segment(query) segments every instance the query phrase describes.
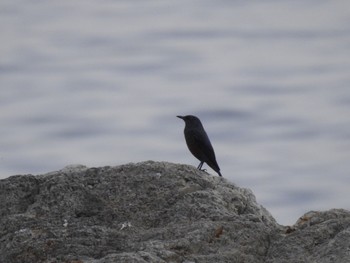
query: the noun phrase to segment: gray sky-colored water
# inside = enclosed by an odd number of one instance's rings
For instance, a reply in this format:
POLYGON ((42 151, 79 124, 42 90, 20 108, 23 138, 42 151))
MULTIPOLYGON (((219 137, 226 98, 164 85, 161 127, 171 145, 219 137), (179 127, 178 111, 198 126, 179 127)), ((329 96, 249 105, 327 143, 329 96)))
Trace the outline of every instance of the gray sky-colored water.
POLYGON ((293 224, 305 211, 338 208, 349 209, 350 161, 350 1, 106 1, 14 1, 5 0, 0 3, 0 27, 1 33, 0 56, 0 179, 16 174, 39 174, 60 169, 69 164, 83 164, 89 166, 116 165, 147 160, 166 161, 197 166, 199 162, 187 150, 183 136, 183 122, 176 115, 194 114, 200 117, 211 139, 224 177, 240 186, 252 189, 259 203, 265 206, 281 224, 293 224))

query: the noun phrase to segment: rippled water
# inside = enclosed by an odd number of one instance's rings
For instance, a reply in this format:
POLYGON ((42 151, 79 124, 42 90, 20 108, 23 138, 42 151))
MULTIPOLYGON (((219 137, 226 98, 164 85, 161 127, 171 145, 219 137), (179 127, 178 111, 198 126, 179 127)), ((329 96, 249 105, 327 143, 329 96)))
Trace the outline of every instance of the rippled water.
POLYGON ((108 1, 43 1, 3 0, 0 4, 1 39, 0 48, 0 179, 15 174, 38 174, 60 169, 69 164, 79 163, 89 166, 116 165, 147 160, 155 160, 198 165, 198 161, 187 151, 183 136, 183 122, 176 115, 193 114, 200 117, 211 139, 224 177, 240 186, 251 188, 259 201, 283 224, 291 224, 306 211, 335 208, 349 208, 350 192, 350 1, 108 1))

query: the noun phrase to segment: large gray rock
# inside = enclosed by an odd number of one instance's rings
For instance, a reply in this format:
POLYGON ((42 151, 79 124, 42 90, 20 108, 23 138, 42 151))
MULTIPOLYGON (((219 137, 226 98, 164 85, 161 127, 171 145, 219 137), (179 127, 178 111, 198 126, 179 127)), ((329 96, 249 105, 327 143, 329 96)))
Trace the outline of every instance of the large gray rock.
POLYGON ((286 227, 278 225, 269 212, 257 203, 254 196, 250 190, 237 187, 223 178, 212 176, 185 165, 149 161, 143 163, 122 165, 117 167, 86 168, 82 166, 66 168, 60 171, 38 176, 26 175, 14 176, 0 181, 0 262, 72 262, 102 263, 107 262, 258 262, 350 262, 350 212, 343 210, 333 210, 326 212, 311 212, 303 216, 294 226, 286 227))

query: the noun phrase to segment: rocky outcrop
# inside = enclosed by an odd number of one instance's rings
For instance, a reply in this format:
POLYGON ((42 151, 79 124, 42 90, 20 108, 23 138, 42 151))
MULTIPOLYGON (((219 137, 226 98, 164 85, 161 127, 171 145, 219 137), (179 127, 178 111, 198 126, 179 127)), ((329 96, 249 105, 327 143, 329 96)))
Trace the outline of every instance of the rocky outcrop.
POLYGON ((10 263, 15 262, 84 262, 88 263, 131 262, 273 262, 350 262, 350 212, 345 210, 333 210, 325 212, 311 212, 301 217, 294 226, 286 227, 278 225, 268 211, 257 203, 251 191, 236 186, 223 178, 209 175, 190 166, 161 162, 149 162, 123 165, 115 167, 87 168, 82 166, 68 167, 59 171, 39 176, 27 175, 14 176, 0 181, 0 262, 10 263))

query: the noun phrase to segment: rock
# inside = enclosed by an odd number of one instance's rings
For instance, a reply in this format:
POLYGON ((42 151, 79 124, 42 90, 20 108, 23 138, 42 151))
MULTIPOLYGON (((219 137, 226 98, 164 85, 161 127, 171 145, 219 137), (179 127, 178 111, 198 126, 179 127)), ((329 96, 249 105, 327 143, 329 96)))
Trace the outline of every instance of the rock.
POLYGON ((89 168, 81 166, 69 166, 59 171, 37 176, 29 175, 14 176, 0 181, 0 216, 0 262, 12 263, 63 262, 77 263, 138 262, 269 262, 350 262, 350 212, 345 210, 332 210, 325 212, 311 212, 305 215, 293 226, 285 227, 278 224, 267 210, 257 203, 253 194, 250 190, 237 187, 223 178, 209 175, 190 166, 161 162, 147 162, 123 165, 114 167, 89 168))
POLYGON ((291 229, 293 231, 287 231, 288 235, 281 235, 276 239, 271 242, 271 247, 268 254, 268 260, 265 262, 317 262, 324 263, 328 262, 345 263, 350 262, 350 212, 342 209, 333 209, 325 212, 310 212, 301 217, 291 229))

